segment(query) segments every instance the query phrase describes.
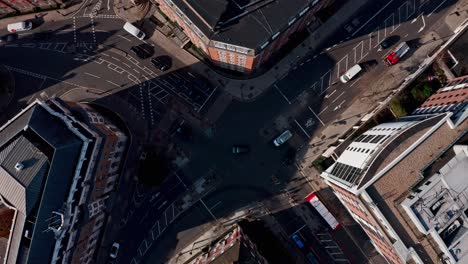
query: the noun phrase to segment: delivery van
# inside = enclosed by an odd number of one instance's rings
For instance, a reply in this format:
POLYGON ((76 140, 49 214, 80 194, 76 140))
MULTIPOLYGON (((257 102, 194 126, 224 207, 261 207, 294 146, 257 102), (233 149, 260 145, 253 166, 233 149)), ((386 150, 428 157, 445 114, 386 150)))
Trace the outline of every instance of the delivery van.
POLYGON ((32 29, 32 22, 26 22, 22 21, 24 22, 18 22, 10 24, 7 25, 7 30, 10 32, 14 33, 16 32, 28 30, 32 29))
POLYGON ((362 71, 362 67, 358 64, 357 64, 353 66, 340 77, 340 81, 343 83, 346 83, 352 79, 362 71))
POLYGON ((126 31, 137 38, 141 40, 143 40, 145 37, 146 36, 144 32, 139 29, 135 26, 128 22, 126 22, 123 27, 126 31))

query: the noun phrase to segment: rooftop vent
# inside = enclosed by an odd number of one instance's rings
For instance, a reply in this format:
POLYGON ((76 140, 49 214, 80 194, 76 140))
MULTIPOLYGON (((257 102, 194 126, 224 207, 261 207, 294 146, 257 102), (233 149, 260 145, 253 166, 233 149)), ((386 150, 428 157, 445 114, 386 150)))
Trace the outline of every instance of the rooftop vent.
POLYGON ((20 171, 24 168, 24 164, 20 162, 16 163, 15 167, 16 171, 20 171))

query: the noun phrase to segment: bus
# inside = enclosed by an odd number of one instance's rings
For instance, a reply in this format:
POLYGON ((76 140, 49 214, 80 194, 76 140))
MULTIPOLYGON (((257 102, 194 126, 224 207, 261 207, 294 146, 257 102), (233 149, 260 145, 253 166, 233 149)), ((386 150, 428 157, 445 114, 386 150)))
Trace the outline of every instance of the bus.
POLYGON ((306 197, 306 201, 314 207, 331 228, 333 230, 337 230, 340 226, 339 222, 336 219, 323 204, 315 193, 312 193, 306 197))

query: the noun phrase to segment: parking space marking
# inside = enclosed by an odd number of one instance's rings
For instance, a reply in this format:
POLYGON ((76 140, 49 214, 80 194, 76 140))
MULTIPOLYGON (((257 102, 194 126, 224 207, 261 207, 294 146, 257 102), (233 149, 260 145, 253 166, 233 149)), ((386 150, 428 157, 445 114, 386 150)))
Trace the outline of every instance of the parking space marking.
POLYGON ((325 124, 315 112, 309 105, 308 108, 319 121, 325 128, 326 125, 325 124))
POLYGON ((321 94, 327 90, 330 86, 331 80, 331 68, 330 70, 325 73, 325 74, 321 76, 321 81, 320 94, 321 94), (328 74, 328 81, 325 81, 326 84, 327 82, 327 86, 328 87, 324 88, 324 77, 327 76, 328 74))
POLYGON ((286 96, 275 83, 274 85, 275 89, 279 92, 282 97, 286 100, 288 104, 291 104, 290 100, 286 97, 286 96))
POLYGON ((307 137, 308 138, 310 139, 311 137, 307 132, 299 123, 295 118, 294 121, 301 130, 307 137))
POLYGON ((346 72, 348 69, 348 58, 349 56, 347 55, 345 56, 341 59, 340 60, 339 62, 338 60, 337 67, 337 78, 339 78, 341 74, 340 73, 342 72, 346 72), (343 60, 345 61, 344 70, 339 69, 341 68, 341 64, 343 60))

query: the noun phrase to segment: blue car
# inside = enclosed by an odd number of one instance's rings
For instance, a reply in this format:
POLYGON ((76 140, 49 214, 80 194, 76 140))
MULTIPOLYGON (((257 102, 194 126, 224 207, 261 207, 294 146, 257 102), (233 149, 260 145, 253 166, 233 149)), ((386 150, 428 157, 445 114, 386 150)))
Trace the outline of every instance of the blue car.
POLYGON ((296 234, 292 235, 291 237, 299 248, 302 248, 300 249, 304 248, 304 244, 300 239, 300 237, 296 234))

